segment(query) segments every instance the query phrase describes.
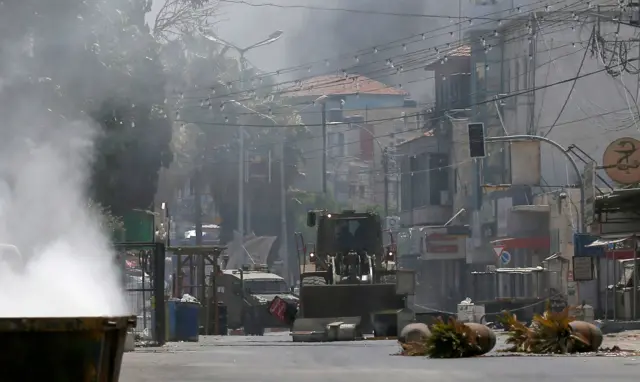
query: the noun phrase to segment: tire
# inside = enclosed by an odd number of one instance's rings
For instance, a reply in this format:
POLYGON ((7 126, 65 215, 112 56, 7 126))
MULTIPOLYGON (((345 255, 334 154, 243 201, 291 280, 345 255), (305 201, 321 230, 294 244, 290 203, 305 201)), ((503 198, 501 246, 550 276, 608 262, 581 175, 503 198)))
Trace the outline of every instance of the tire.
POLYGON ((324 277, 316 276, 310 276, 302 279, 301 284, 301 286, 316 286, 327 285, 327 283, 324 277))

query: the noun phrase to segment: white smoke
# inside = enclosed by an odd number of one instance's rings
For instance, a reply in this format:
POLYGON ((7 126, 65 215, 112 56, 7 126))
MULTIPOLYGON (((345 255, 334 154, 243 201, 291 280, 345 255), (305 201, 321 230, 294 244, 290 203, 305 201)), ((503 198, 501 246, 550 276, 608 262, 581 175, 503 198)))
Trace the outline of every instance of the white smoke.
MULTIPOLYGON (((94 143, 99 136, 99 128, 69 101, 63 95, 49 98, 47 91, 67 84, 77 75, 88 76, 81 63, 69 63, 59 78, 31 79, 25 69, 55 64, 33 62, 33 56, 28 54, 29 42, 4 39, 1 43, 0 68, 0 147, 0 317, 91 316, 129 315, 122 286, 120 272, 116 267, 114 254, 98 215, 89 207, 87 195, 88 180, 95 153, 94 143), (16 245, 22 256, 22 263, 15 267, 15 250, 2 244, 16 245), (54 112, 47 104, 47 98, 66 112, 67 117, 54 112), (42 92, 36 92, 37 85, 42 85, 42 92)), ((75 31, 85 35, 90 31, 75 31)))
POLYGON ((0 267, 0 317, 83 316, 118 315, 128 313, 113 255, 104 232, 100 228, 100 217, 88 208, 85 190, 91 162, 96 129, 87 122, 52 123, 39 125, 29 124, 34 118, 26 118, 23 130, 0 125, 0 133, 10 131, 11 149, 0 152, 0 161, 3 165, 2 177, 6 180, 0 181, 0 242, 17 245, 24 259, 24 269, 18 271, 8 266, 0 267))

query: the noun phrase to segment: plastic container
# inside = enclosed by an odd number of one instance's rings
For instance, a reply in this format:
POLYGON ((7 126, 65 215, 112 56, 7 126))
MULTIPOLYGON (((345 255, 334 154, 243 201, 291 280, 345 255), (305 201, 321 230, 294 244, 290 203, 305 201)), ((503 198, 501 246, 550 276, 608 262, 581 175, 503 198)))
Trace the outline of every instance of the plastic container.
POLYGON ((199 324, 200 304, 191 302, 180 302, 176 302, 176 341, 195 342, 199 342, 199 330, 200 332, 199 324))
POLYGON ((0 359, 0 367, 4 376, 0 380, 64 382, 77 381, 118 382, 127 330, 135 325, 136 317, 69 317, 67 318, 0 318, 0 340, 7 350, 0 359))
POLYGON ((171 299, 167 301, 167 321, 168 335, 167 337, 168 341, 173 342, 177 341, 177 316, 176 318, 177 312, 177 305, 180 301, 176 299, 171 299))

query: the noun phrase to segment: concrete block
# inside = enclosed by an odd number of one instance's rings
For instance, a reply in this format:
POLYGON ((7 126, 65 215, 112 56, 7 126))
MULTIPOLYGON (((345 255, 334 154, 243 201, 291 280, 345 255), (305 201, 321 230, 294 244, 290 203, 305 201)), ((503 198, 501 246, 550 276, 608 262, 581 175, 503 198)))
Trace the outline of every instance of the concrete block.
POLYGON ((132 332, 127 332, 126 339, 125 337, 124 351, 127 352, 131 352, 135 350, 135 334, 132 332))

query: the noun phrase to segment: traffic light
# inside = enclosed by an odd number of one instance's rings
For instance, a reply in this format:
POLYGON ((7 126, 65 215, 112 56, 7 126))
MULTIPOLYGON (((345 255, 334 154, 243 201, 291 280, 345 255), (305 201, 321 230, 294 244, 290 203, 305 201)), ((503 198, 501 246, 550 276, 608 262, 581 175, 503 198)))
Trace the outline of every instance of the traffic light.
POLYGON ((484 123, 469 123, 468 126, 469 143, 470 155, 471 158, 482 158, 486 156, 485 139, 484 123))

